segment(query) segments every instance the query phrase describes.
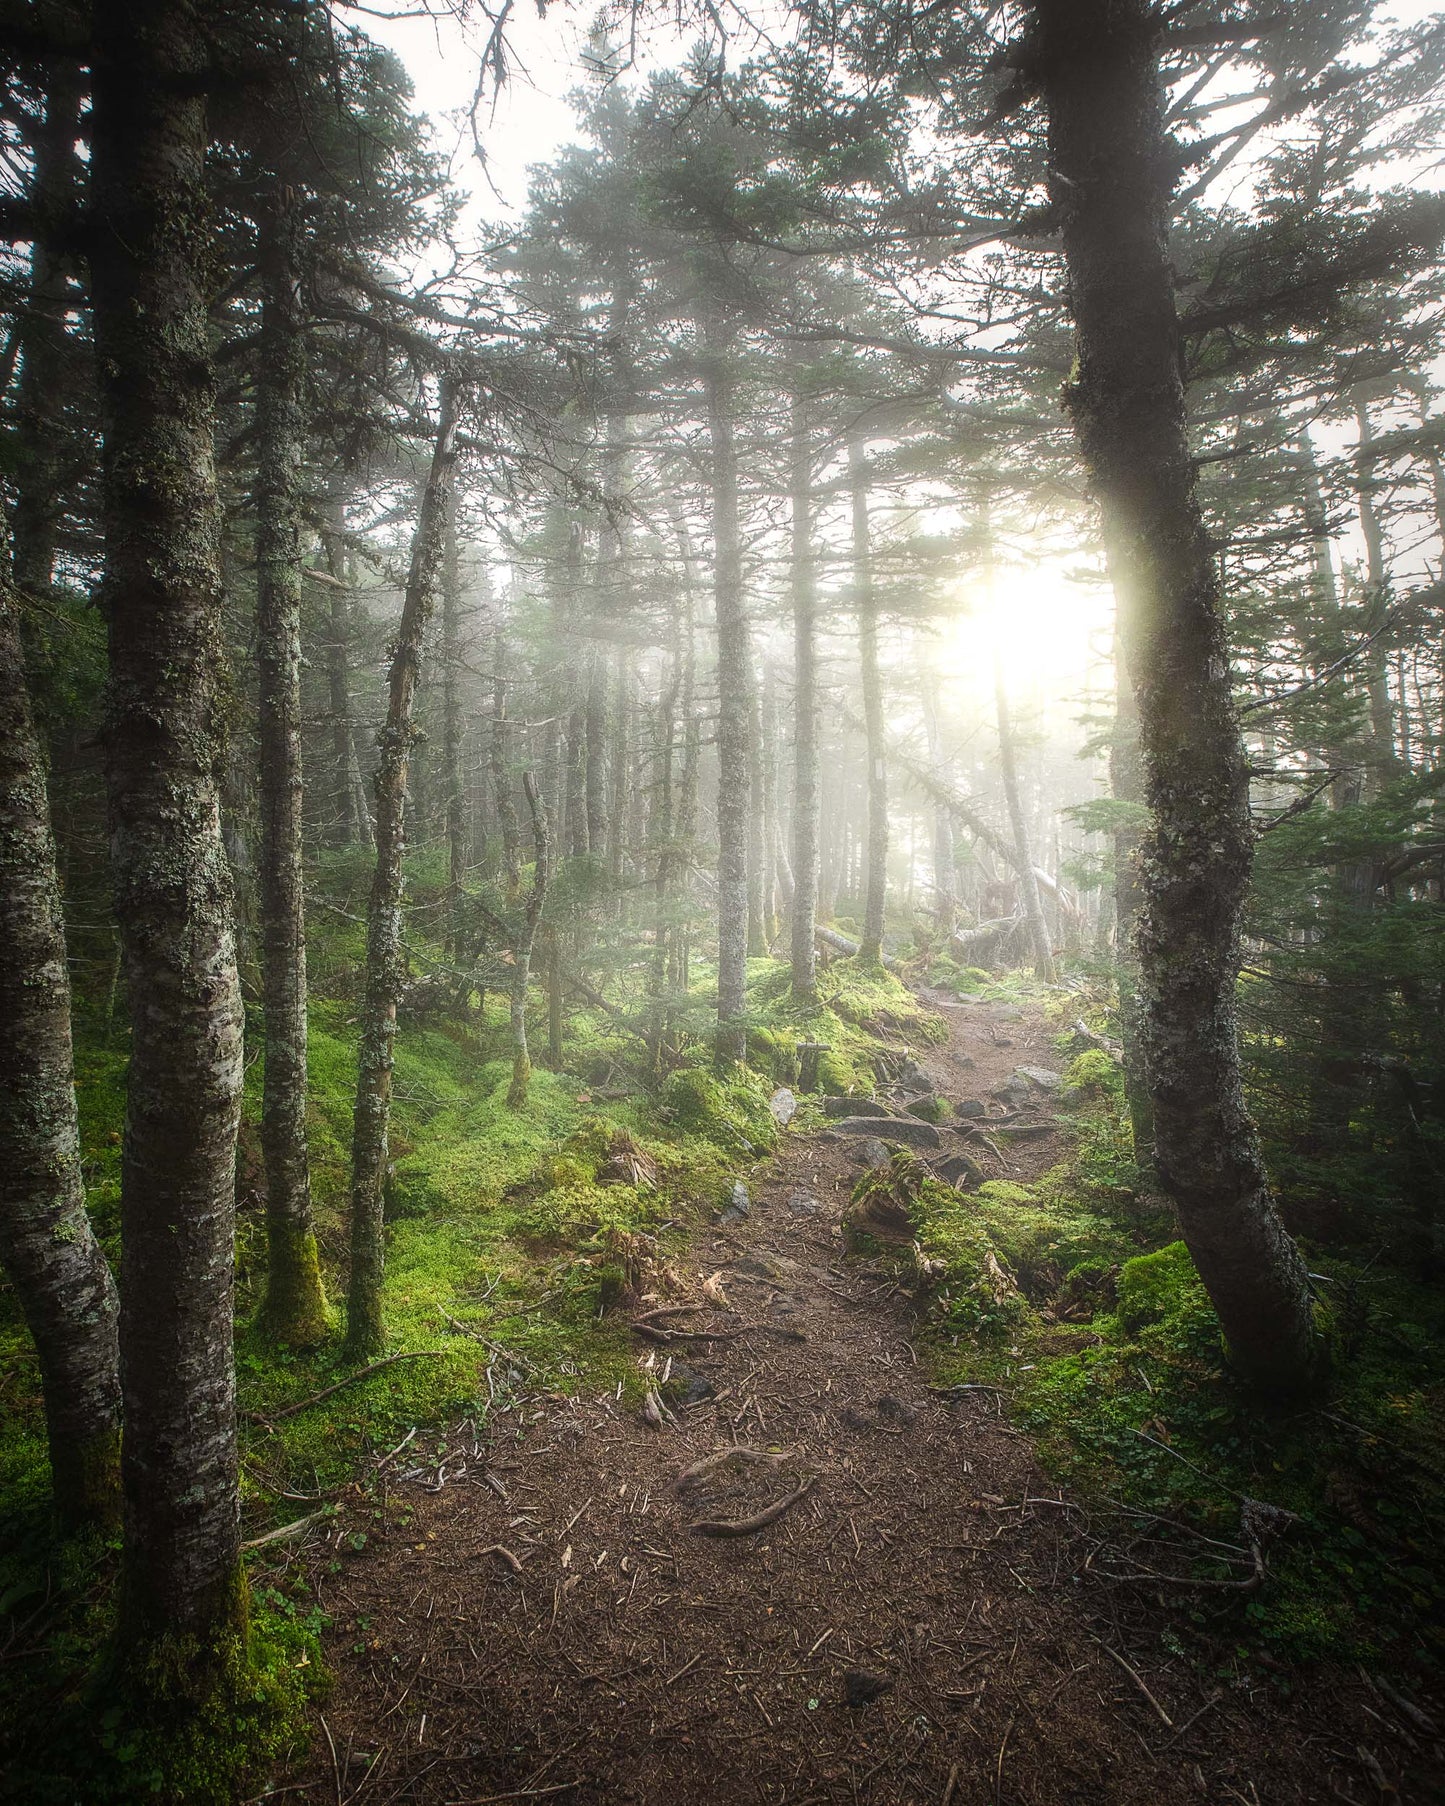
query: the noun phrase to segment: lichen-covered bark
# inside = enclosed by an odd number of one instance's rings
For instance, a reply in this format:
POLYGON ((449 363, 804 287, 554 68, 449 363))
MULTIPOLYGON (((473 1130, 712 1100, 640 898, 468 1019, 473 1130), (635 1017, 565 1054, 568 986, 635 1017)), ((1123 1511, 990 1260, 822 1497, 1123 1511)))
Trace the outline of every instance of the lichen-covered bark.
POLYGON ((205 179, 207 36, 201 11, 187 0, 139 0, 94 10, 91 258, 93 314, 102 407, 106 602, 110 671, 104 734, 113 891, 130 1006, 132 1043, 122 1174, 121 1358, 124 1519, 120 1644, 131 1659, 182 1649, 195 1684, 244 1626, 233 1362, 233 1239, 236 1143, 242 1083, 243 1021, 236 965, 231 881, 221 836, 218 782, 223 654, 209 281, 212 238, 205 179))
POLYGON ((745 1059, 746 969, 748 921, 748 824, 751 775, 750 740, 751 673, 748 623, 744 596, 738 504, 737 466, 731 384, 723 353, 715 352, 706 377, 707 415, 712 453, 712 491, 719 710, 717 734, 718 770, 718 904, 719 926, 717 1065, 724 1071, 745 1059))
POLYGON ((793 398, 793 440, 788 485, 791 502, 791 591, 793 595, 793 945, 790 952, 794 994, 800 1002, 814 1002, 818 993, 818 944, 814 933, 818 922, 818 585, 813 557, 813 445, 807 431, 807 407, 799 395, 793 398))
POLYGON ((43 760, 31 715, 17 614, 6 571, 0 561, 0 1265, 11 1282, 34 1341, 40 1366, 56 1510, 65 1526, 112 1526, 120 1517, 120 1407, 117 1330, 118 1299, 110 1270, 86 1214, 73 1075, 68 965, 43 760))
POLYGON ((299 210, 295 195, 278 186, 262 220, 260 259, 264 307, 258 361, 256 518, 260 867, 265 1054, 261 1136, 266 1175, 267 1289, 260 1320, 273 1339, 297 1348, 315 1346, 327 1335, 328 1320, 312 1217, 307 1136, 307 990, 302 829, 304 792, 301 740, 301 682, 302 497, 299 480, 305 433, 304 392, 306 361, 298 265, 299 210))
POLYGON ((401 915, 407 774, 415 735, 414 706, 425 629, 432 612, 443 547, 446 511, 455 471, 459 397, 451 379, 443 379, 437 438, 419 507, 402 610, 390 668, 387 718, 379 738, 379 760, 375 778, 376 863, 368 906, 366 979, 353 1127, 350 1271, 346 1349, 353 1357, 374 1354, 385 1345, 382 1303, 384 1264, 383 1187, 387 1162, 389 1115, 398 1000, 402 984, 401 915))
POLYGON ((866 454, 861 443, 854 439, 849 448, 853 575, 858 622, 867 765, 867 849, 864 876, 864 917, 858 959, 867 965, 881 962, 886 903, 888 846, 889 842, 887 764, 881 672, 878 654, 879 617, 873 576, 868 511, 868 478, 866 454))
POLYGON ((1055 206, 1065 249, 1078 353, 1067 401, 1101 512, 1125 653, 1138 708, 1144 796, 1152 821, 1141 843, 1138 948, 1141 1041, 1154 1109, 1156 1170, 1178 1210, 1184 1236, 1221 1319, 1232 1359, 1243 1375, 1276 1392, 1298 1389, 1316 1372, 1317 1351, 1305 1268, 1274 1210, 1259 1144, 1242 1092, 1235 1001, 1241 912, 1252 855, 1247 769, 1233 702, 1216 569, 1197 502, 1182 388, 1179 323, 1166 240, 1173 164, 1163 123, 1156 12, 1145 0, 1036 0, 1028 49, 1046 103, 1055 206))

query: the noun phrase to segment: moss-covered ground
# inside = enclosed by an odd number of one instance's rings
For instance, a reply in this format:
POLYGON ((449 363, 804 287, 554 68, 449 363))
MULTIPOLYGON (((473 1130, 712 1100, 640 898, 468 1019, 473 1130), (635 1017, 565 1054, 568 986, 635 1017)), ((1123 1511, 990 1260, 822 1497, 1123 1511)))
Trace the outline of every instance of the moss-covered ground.
MULTIPOLYGON (((346 1493, 349 1517, 365 1522, 368 1461, 420 1427, 487 1418, 496 1389, 520 1382, 556 1390, 636 1384, 625 1336, 602 1309, 639 1273, 658 1274, 678 1255, 689 1226, 716 1214, 732 1184, 765 1157, 778 1132, 767 1105, 775 1086, 796 1079, 799 1040, 824 1041, 819 1083, 825 1091, 871 1090, 879 1052, 940 1034, 940 1025, 895 978, 839 961, 822 972, 819 1004, 802 1009, 790 999, 787 967, 764 959, 750 965, 749 1065, 723 1083, 712 1074, 710 970, 696 959, 691 989, 671 1000, 670 1072, 659 1082, 648 1073, 643 1042, 624 1022, 641 1023, 647 1002, 640 983, 608 982, 621 1014, 570 1009, 560 1065, 536 1068, 525 1107, 510 1109, 507 1014, 500 996, 402 1016, 395 1067, 385 1308, 392 1355, 407 1356, 311 1405, 302 1403, 351 1374, 340 1350, 349 1154, 363 932, 364 861, 339 856, 319 873, 310 926, 310 1144, 319 1247, 338 1332, 310 1353, 276 1349, 255 1322, 264 1289, 263 1183, 258 1133, 265 1036, 258 1006, 248 1002, 249 1060, 237 1181, 237 1372, 241 1413, 243 1535, 252 1539, 346 1493)), ((0 1298, 0 1613, 27 1659, 0 1664, 0 1715, 26 1800, 169 1796, 222 1800, 294 1735, 322 1675, 315 1611, 287 1573, 283 1543, 254 1554, 251 1653, 207 1719, 179 1729, 137 1729, 93 1681, 108 1627, 117 1551, 113 1545, 62 1546, 53 1537, 38 1376, 30 1343, 8 1290, 0 1298), (65 1762, 56 1768, 57 1739, 34 1729, 64 1725, 65 1762)), ((126 1054, 122 1030, 80 1009, 77 1025, 77 1078, 90 1205, 107 1250, 116 1255, 126 1054)), ((413 920, 422 920, 437 888, 424 858, 412 872, 413 920)), ((440 950, 421 940, 418 971, 440 950)))

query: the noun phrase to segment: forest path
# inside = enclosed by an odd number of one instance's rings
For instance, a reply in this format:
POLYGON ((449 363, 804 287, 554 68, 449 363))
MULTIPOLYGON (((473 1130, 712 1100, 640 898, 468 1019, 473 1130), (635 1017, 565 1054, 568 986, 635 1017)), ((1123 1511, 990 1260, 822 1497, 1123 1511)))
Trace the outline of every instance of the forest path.
MULTIPOLYGON (((912 1300, 842 1256, 839 1219, 858 1171, 855 1140, 795 1133, 757 1174, 749 1218, 695 1234, 684 1271, 721 1277, 731 1308, 662 1323, 738 1331, 732 1339, 636 1345, 660 1375, 669 1355, 714 1389, 658 1431, 611 1397, 522 1396, 491 1417, 481 1443, 470 1430, 447 1439, 440 1491, 430 1468, 392 1486, 413 1512, 410 1527, 378 1533, 334 1575, 318 1549, 314 1569, 336 1681, 308 1762, 277 1789, 320 1806, 556 1799, 565 1806, 972 1806, 986 1802, 1097 1803, 1375 1799, 1356 1748, 1390 1751, 1354 1677, 1322 1676, 1295 1694, 1210 1683, 1158 1641, 1180 1598, 1151 1600, 1082 1571, 1091 1543, 989 1391, 934 1395, 911 1342, 912 1300), (789 1451, 778 1467, 740 1457, 680 1493, 680 1472, 733 1443, 789 1451), (809 1489, 763 1530, 731 1537, 696 1533, 696 1521, 744 1519, 811 1482, 809 1489)), ((1020 1065, 1057 1065, 1041 1018, 1003 1005, 951 1005, 951 1044, 918 1057, 945 1097, 986 1099, 1020 1065)), ((1010 1177, 1028 1178, 1060 1157, 1052 1136, 1009 1152, 1010 1177)))

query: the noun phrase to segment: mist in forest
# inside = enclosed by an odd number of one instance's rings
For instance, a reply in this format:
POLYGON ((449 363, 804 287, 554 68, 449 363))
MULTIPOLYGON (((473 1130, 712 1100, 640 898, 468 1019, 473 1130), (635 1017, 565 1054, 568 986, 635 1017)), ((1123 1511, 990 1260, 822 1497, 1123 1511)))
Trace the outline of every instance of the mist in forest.
POLYGON ((49 0, 0 19, 0 306, 0 1751, 24 1801, 489 1800, 846 1802, 1432 1798, 1441 1773, 1441 1177, 1445 1154, 1445 190, 1445 16, 1411 0, 1116 0, 588 9, 334 0, 49 0))

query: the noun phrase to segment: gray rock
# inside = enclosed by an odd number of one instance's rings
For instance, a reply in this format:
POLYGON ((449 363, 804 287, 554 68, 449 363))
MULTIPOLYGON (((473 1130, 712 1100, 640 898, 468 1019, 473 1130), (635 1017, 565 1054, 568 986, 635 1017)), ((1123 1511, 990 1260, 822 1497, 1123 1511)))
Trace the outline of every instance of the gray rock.
POLYGON ((840 1118, 866 1116, 887 1118, 897 1114, 891 1105, 876 1099, 865 1099, 851 1096, 841 1097, 830 1096, 822 1100, 824 1114, 831 1118, 840 1118))
POLYGON ((786 1128, 797 1112, 797 1101, 793 1092, 785 1087, 780 1087, 774 1093, 769 1101, 769 1108, 775 1122, 782 1128, 786 1128))
POLYGON ((1055 1070, 1031 1066, 1021 1066, 1016 1069, 1016 1074, 1041 1089, 1050 1092, 1059 1090, 1062 1083, 1062 1075, 1055 1070))
POLYGON ((939 1177, 957 1190, 963 1185, 979 1182, 983 1177, 982 1169, 965 1152, 952 1153, 936 1165, 935 1170, 939 1177))
POLYGON ((710 1380, 681 1362, 673 1359, 668 1379, 660 1384, 658 1389, 664 1402, 673 1406, 685 1406, 694 1404, 715 1396, 716 1389, 710 1380))
POLYGON ((843 1135, 877 1137, 891 1143, 917 1148, 936 1149, 942 1146, 939 1131, 931 1124, 909 1117, 890 1120, 882 1129, 877 1118, 859 1116, 844 1119, 836 1124, 836 1133, 843 1135))
POLYGON ((786 1202, 788 1208, 793 1214, 808 1216, 818 1214, 822 1208, 820 1200, 813 1194, 803 1189, 795 1189, 788 1194, 786 1202))
POLYGON ((864 1142, 860 1151, 861 1163, 871 1170, 883 1170, 891 1165, 888 1149, 881 1140, 874 1136, 864 1142))
POLYGON ((981 1118, 987 1116, 987 1105, 981 1099, 966 1099, 957 1102, 954 1107, 956 1115, 961 1118, 970 1119, 981 1118))
POLYGON ((719 1220, 723 1225, 743 1220, 750 1215, 751 1201, 747 1187, 740 1179, 732 1184, 728 1202, 719 1220))

